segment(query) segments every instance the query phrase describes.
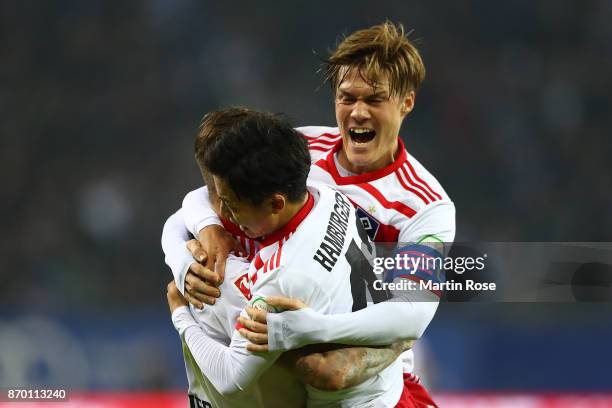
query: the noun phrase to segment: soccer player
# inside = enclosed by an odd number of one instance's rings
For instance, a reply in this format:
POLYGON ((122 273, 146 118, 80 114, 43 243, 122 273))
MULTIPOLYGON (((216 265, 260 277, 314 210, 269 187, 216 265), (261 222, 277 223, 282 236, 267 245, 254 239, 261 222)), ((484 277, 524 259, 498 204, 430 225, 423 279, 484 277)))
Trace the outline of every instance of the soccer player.
MULTIPOLYGON (((308 347, 281 355, 278 363, 269 368, 258 382, 258 386, 243 392, 226 395, 220 394, 203 374, 190 352, 186 343, 182 340, 183 351, 189 387, 188 391, 191 404, 197 407, 211 404, 215 407, 281 407, 285 408, 305 406, 306 398, 302 383, 323 390, 335 391, 359 384, 379 372, 396 359, 404 349, 411 347, 410 343, 401 342, 388 347, 351 347, 341 346, 342 350, 336 351, 333 346, 318 352, 308 347)), ((230 255, 226 261, 225 278, 218 288, 224 294, 214 304, 202 309, 196 309, 193 305, 189 305, 193 317, 210 337, 222 344, 229 345, 239 313, 248 306, 248 302, 251 298, 248 281, 248 261, 230 255)), ((173 282, 168 288, 168 300, 179 305, 188 305, 173 282)), ((166 233, 162 245, 165 250, 177 246, 171 239, 185 232, 183 228, 175 233, 166 233)), ((211 205, 218 208, 214 186, 209 184, 211 205)), ((182 243, 189 237, 185 236, 180 238, 182 243)), ((165 227, 170 228, 173 223, 167 223, 165 227)), ((181 216, 179 212, 171 217, 181 216)), ((191 259, 191 254, 187 252, 187 256, 191 259)))
MULTIPOLYGON (((240 114, 231 118, 231 126, 224 124, 221 131, 197 140, 203 144, 198 162, 213 175, 213 182, 222 207, 248 236, 263 237, 261 249, 249 266, 248 277, 253 286, 246 293, 252 306, 265 307, 264 296, 278 294, 308 299, 310 305, 322 313, 337 313, 351 310, 352 300, 350 281, 352 259, 368 236, 359 233, 360 224, 355 217, 353 208, 347 198, 326 186, 312 185, 306 191, 306 178, 310 162, 305 140, 286 123, 271 115, 245 110, 229 110, 240 114)), ((245 353, 245 340, 235 333, 229 346, 218 343, 209 332, 210 326, 200 327, 177 289, 170 284, 168 299, 173 315, 173 321, 187 346, 186 359, 196 361, 190 368, 199 368, 206 380, 199 383, 212 384, 214 390, 201 391, 211 400, 247 392, 261 374, 281 353, 272 353, 262 356, 245 353)), ((402 395, 401 364, 396 361, 376 375, 338 394, 308 388, 309 406, 323 406, 339 400, 354 407, 373 403, 392 407, 402 395)), ((224 112, 219 112, 217 118, 223 120, 224 112)), ((194 382, 190 375, 190 392, 194 382)))
MULTIPOLYGON (((398 135, 401 123, 414 107, 416 92, 426 73, 418 51, 404 35, 402 28, 387 22, 349 35, 340 43, 327 62, 326 73, 335 95, 337 128, 309 127, 297 129, 307 138, 313 163, 310 177, 334 186, 350 198, 370 237, 379 242, 422 243, 452 243, 455 231, 455 214, 454 205, 435 178, 407 151, 398 135)), ((419 337, 435 312, 437 303, 384 302, 360 312, 340 317, 342 324, 335 328, 351 326, 341 333, 365 341, 388 339, 419 337)), ((183 203, 185 224, 204 247, 200 249, 193 240, 189 244, 193 253, 207 258, 207 265, 211 270, 216 260, 222 260, 232 244, 230 237, 205 207, 202 195, 204 190, 197 190, 187 195, 183 203)), ((202 283, 190 269, 190 260, 173 269, 179 287, 186 285, 185 295, 195 304, 210 303, 215 295, 213 285, 202 283)), ((411 352, 404 356, 406 385, 419 394, 427 394, 413 381, 411 352)), ((349 340, 330 328, 327 340, 338 342, 349 340)), ((241 243, 254 254, 256 243, 243 239, 241 243)), ((268 328, 273 342, 278 328, 273 324, 268 328)), ((273 317, 280 323, 289 314, 281 313, 273 317)), ((271 347, 287 348, 293 345, 278 343, 271 347)), ((295 344, 316 340, 303 338, 295 344)))

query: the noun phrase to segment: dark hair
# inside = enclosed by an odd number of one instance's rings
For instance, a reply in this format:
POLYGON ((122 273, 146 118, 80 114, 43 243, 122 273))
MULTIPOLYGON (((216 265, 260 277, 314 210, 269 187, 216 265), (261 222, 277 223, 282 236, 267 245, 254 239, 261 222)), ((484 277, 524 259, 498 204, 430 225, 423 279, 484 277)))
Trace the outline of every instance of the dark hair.
POLYGON ((311 162, 305 138, 293 128, 289 122, 278 115, 241 108, 229 108, 207 114, 203 119, 196 142, 196 159, 201 168, 226 181, 239 199, 248 201, 254 204, 260 204, 266 198, 275 193, 284 194, 290 202, 299 201, 306 192, 306 182, 311 162))
POLYGON ((213 177, 203 163, 204 149, 206 145, 206 138, 214 137, 225 129, 231 127, 233 123, 248 115, 249 109, 241 107, 231 107, 220 111, 212 111, 204 115, 200 123, 196 137, 195 144, 195 157, 205 184, 208 188, 209 195, 209 199, 212 203, 217 198, 216 188, 213 181, 213 177))

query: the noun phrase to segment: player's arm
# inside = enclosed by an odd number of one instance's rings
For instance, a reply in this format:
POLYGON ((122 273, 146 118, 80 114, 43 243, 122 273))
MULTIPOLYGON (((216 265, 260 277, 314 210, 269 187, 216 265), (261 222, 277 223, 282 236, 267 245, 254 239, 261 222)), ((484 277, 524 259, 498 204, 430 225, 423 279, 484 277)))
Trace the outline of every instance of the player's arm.
POLYGON ((183 210, 181 209, 170 216, 164 224, 161 241, 166 263, 171 269, 178 290, 197 308, 202 308, 204 303, 213 304, 220 293, 216 285, 219 281, 219 275, 197 262, 196 259, 204 261, 199 245, 196 240, 192 240, 184 225, 183 210))
POLYGON ((420 338, 436 311, 438 303, 435 299, 436 295, 430 294, 431 301, 415 301, 397 300, 378 303, 356 312, 328 315, 317 312, 296 299, 274 296, 266 298, 268 305, 286 311, 257 316, 257 322, 267 322, 254 324, 248 316, 240 316, 239 321, 245 328, 240 333, 251 342, 248 348, 253 351, 266 351, 291 350, 312 344, 325 343, 335 343, 348 345, 379 346, 420 338), (397 324, 409 321, 411 324, 397 324))
POLYGON ((323 344, 307 346, 296 350, 292 350, 284 353, 279 360, 279 364, 281 364, 294 373, 302 382, 320 390, 329 391, 338 391, 358 385, 382 371, 397 359, 402 352, 412 347, 412 341, 402 341, 389 346, 369 347, 348 346, 335 344, 323 345, 323 344))
POLYGON ((196 321, 187 305, 186 301, 182 296, 172 281, 168 286, 168 292, 167 296, 174 326, 184 340, 202 372, 211 382, 220 394, 229 395, 249 388, 257 379, 278 357, 281 352, 256 355, 247 351, 245 347, 245 340, 235 333, 229 346, 224 345, 217 342, 206 334, 196 321))
MULTIPOLYGON (((288 311, 268 315, 265 333, 259 332, 257 336, 253 333, 243 333, 254 344, 250 347, 254 350, 290 350, 310 344, 325 343, 335 343, 367 346, 388 344, 404 340, 415 340, 421 337, 435 314, 439 300, 439 293, 423 290, 397 290, 392 298, 387 301, 375 304, 356 312, 330 315, 323 315, 292 299, 273 297, 266 300, 271 306, 288 311)), ((437 254, 438 259, 444 257, 433 248, 420 244, 413 250, 428 251, 430 256, 437 254)), ((410 278, 436 279, 436 275, 419 270, 410 278)), ((263 329, 257 325, 252 330, 256 332, 263 329)))
POLYGON ((211 202, 211 196, 206 185, 195 190, 188 192, 185 196, 182 203, 182 209, 184 213, 184 222, 187 229, 193 236, 197 237, 200 231, 205 227, 215 225, 223 227, 222 223, 211 202))
POLYGON ((309 152, 311 157, 312 163, 314 163, 322 157, 322 152, 329 148, 330 143, 328 142, 332 141, 340 136, 339 130, 337 127, 317 126, 306 126, 294 128, 297 131, 305 137, 308 143, 309 152))
MULTIPOLYGON (((438 304, 438 298, 436 294, 421 293, 420 296, 428 296, 429 300, 422 299, 414 300, 395 298, 388 301, 375 304, 356 312, 330 315, 324 315, 308 308, 268 315, 267 324, 267 333, 265 338, 248 338, 257 345, 264 345, 266 341, 269 350, 288 350, 301 347, 308 344, 327 343, 335 343, 366 346, 381 345, 407 340, 415 340, 420 338, 435 314, 438 304)), ((274 305, 274 300, 267 302, 274 305)))
MULTIPOLYGON (((390 299, 355 312, 335 315, 323 315, 308 308, 275 314, 268 319, 267 340, 269 350, 288 350, 315 343, 336 343, 367 346, 388 344, 404 340, 415 340, 420 338, 433 318, 438 306, 440 293, 425 291, 399 291, 390 299)), ((454 239, 455 227, 455 217, 454 205, 449 201, 442 205, 432 206, 418 216, 412 229, 405 229, 399 240, 421 241, 417 244, 419 251, 424 246, 436 251, 437 255, 432 252, 430 255, 442 258, 448 249, 448 245, 440 245, 441 242, 450 243, 454 239)), ((428 276, 419 271, 413 277, 423 279, 434 279, 436 275, 428 276)))
MULTIPOLYGON (((327 391, 336 391, 356 386, 383 370, 396 360, 402 352, 412 347, 414 341, 400 341, 393 344, 385 346, 361 347, 336 344, 316 344, 285 352, 279 359, 279 363, 292 372, 303 382, 315 388, 327 391)), ((248 318, 242 316, 238 317, 240 332, 245 338, 256 341, 265 337, 267 318, 270 314, 263 310, 248 309, 248 318)), ((306 305, 300 301, 281 297, 267 297, 269 306, 291 310, 297 310, 306 305)), ((248 344, 247 349, 255 351, 267 351, 267 346, 248 344)))
POLYGON ((206 187, 202 187, 187 194, 183 202, 183 208, 169 218, 165 223, 162 235, 162 247, 165 254, 165 258, 173 273, 179 291, 196 307, 201 309, 204 304, 215 304, 215 298, 220 297, 220 292, 217 288, 224 278, 225 261, 230 251, 241 253, 243 250, 235 239, 221 227, 214 203, 218 199, 213 189, 210 193, 206 187), (193 240, 191 235, 197 236, 199 240, 193 240))
MULTIPOLYGON (((225 271, 225 262, 229 253, 233 252, 240 256, 244 251, 234 236, 226 231, 220 218, 222 216, 218 198, 214 187, 204 186, 188 193, 184 198, 182 205, 185 227, 196 238, 199 245, 194 245, 192 253, 203 257, 203 265, 207 268, 214 271, 223 279, 225 271)), ((211 285, 216 282, 207 282, 211 285)))
POLYGON ((398 242, 400 246, 410 242, 428 243, 436 248, 440 248, 440 246, 434 246, 436 242, 443 247, 441 252, 446 256, 454 240, 456 228, 455 221, 455 207, 452 201, 448 200, 444 200, 429 205, 420 211, 411 221, 411 222, 401 229, 398 242))
MULTIPOLYGON (((337 391, 358 385, 382 371, 397 359, 401 352, 412 345, 408 342, 400 342, 390 346, 378 347, 348 347, 341 345, 315 345, 283 353, 278 362, 294 373, 302 382, 320 390, 337 391)), ((177 306, 172 314, 173 323, 187 344, 198 365, 220 393, 229 394, 246 389, 270 365, 270 361, 254 360, 241 353, 237 355, 224 346, 216 342, 205 334, 183 302, 177 306), (247 364, 246 370, 231 370, 247 364), (223 369, 227 365, 230 369, 223 369)), ((177 289, 169 288, 169 292, 177 289)), ((262 356, 268 356, 267 352, 262 356)))
MULTIPOLYGON (((247 350, 248 341, 235 331, 229 346, 222 345, 207 336, 196 322, 179 293, 172 283, 168 287, 168 301, 172 314, 172 319, 176 329, 185 341, 202 372, 213 384, 219 393, 230 394, 249 388, 267 368, 277 360, 282 352, 260 353, 256 354, 247 350)), ((329 303, 330 299, 320 295, 323 290, 320 283, 312 279, 309 275, 280 267, 283 270, 268 271, 268 276, 261 278, 258 282, 259 287, 253 292, 252 304, 273 294, 292 296, 313 302, 316 307, 329 303)), ((248 308, 241 313, 242 317, 247 316, 247 311, 252 313, 254 309, 248 308)))
POLYGON ((185 278, 190 268, 190 265, 196 261, 187 247, 187 243, 191 238, 184 226, 182 209, 180 209, 168 218, 163 227, 161 242, 162 248, 165 255, 165 261, 172 271, 176 284, 180 292, 184 293, 185 278))

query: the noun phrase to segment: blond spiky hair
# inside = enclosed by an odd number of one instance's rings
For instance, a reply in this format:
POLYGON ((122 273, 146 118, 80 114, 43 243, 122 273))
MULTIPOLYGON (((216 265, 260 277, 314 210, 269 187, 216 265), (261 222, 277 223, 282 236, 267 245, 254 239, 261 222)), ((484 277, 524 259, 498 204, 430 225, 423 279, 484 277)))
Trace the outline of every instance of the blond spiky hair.
POLYGON ((363 79, 375 87, 386 79, 388 82, 390 94, 397 96, 404 96, 410 91, 417 91, 425 76, 425 68, 418 50, 405 34, 403 25, 386 22, 353 33, 343 39, 329 58, 324 63, 322 68, 325 78, 325 82, 329 82, 335 92, 344 79, 350 68, 357 67, 363 79))

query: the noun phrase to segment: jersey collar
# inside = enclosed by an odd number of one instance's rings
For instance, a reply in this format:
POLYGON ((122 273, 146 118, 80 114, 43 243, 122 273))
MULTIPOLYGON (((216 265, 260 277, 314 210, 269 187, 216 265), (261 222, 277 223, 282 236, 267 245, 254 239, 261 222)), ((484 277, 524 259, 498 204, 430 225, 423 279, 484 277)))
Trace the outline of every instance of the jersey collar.
POLYGON ((225 230, 236 237, 243 237, 248 238, 240 228, 230 220, 219 215, 220 216, 218 216, 225 230))
POLYGON ((393 163, 379 170, 361 174, 343 177, 339 173, 334 160, 334 156, 342 147, 342 139, 340 139, 328 154, 325 160, 325 166, 337 185, 359 184, 369 182, 386 176, 397 170, 407 159, 407 153, 402 139, 398 136, 398 146, 399 154, 393 163))
POLYGON ((285 226, 269 235, 261 240, 261 244, 262 248, 270 245, 287 237, 293 233, 307 216, 313 208, 314 204, 314 198, 312 194, 308 191, 308 198, 306 202, 302 208, 293 216, 285 226))

